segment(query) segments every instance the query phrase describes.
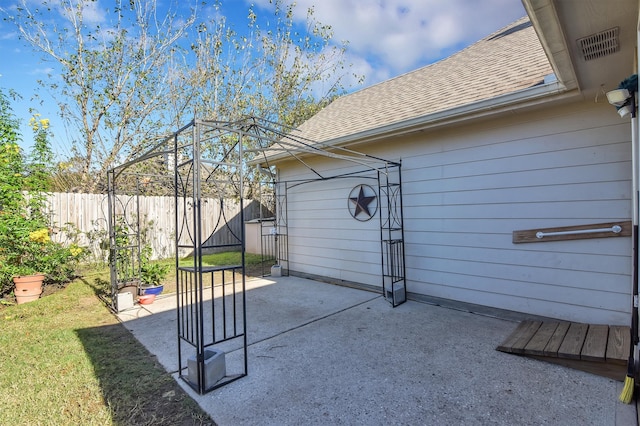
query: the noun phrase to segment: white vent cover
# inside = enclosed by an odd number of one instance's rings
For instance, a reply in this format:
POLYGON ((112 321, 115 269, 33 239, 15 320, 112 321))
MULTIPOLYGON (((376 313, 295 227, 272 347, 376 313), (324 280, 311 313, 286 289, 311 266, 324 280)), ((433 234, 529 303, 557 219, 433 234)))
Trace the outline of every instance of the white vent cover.
POLYGON ((618 36, 619 32, 619 27, 615 27, 577 40, 578 45, 582 52, 584 58, 586 61, 596 59, 619 51, 619 40, 618 36))

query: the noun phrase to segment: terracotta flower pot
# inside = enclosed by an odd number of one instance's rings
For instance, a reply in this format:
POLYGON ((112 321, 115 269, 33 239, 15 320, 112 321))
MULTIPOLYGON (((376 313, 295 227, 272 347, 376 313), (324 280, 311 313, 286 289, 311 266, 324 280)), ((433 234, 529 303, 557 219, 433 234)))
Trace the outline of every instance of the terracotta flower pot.
POLYGON ((45 276, 44 274, 33 274, 35 275, 21 276, 17 276, 13 278, 15 286, 15 294, 17 303, 20 304, 26 303, 38 299, 42 292, 42 286, 45 276))
POLYGON ((156 295, 154 294, 150 294, 152 295, 142 295, 138 297, 138 302, 141 304, 148 305, 146 304, 151 304, 154 302, 156 295))

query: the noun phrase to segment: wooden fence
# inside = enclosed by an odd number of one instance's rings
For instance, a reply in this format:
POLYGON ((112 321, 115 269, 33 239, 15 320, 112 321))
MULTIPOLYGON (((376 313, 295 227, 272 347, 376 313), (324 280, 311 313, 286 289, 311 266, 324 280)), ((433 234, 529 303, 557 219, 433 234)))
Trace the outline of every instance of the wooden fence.
MULTIPOLYGON (((48 196, 51 217, 55 232, 54 240, 65 243, 75 242, 90 249, 95 261, 107 262, 109 252, 108 221, 109 208, 107 195, 101 194, 67 193, 53 193, 48 196)), ((175 215, 176 207, 174 197, 148 196, 117 196, 116 213, 125 217, 131 222, 139 222, 140 230, 144 242, 153 248, 154 258, 167 258, 175 255, 175 215)), ((201 224, 206 245, 211 246, 229 244, 235 242, 236 236, 240 236, 244 225, 240 219, 240 204, 232 200, 204 199, 200 201, 202 206, 201 224), (228 226, 221 228, 225 222, 228 226)), ((179 207, 181 216, 180 227, 183 231, 180 235, 180 243, 188 245, 190 237, 186 229, 193 229, 193 217, 190 213, 191 205, 187 203, 179 207)), ((258 202, 246 200, 244 204, 244 220, 247 221, 261 216, 258 202)), ((181 256, 189 254, 188 250, 180 252, 181 256)))

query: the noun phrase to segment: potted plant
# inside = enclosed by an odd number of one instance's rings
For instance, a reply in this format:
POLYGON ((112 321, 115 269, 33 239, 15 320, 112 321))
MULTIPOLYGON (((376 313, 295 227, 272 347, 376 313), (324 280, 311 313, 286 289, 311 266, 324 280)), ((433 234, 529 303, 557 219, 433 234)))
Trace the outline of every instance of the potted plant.
POLYGON ((152 250, 150 246, 145 246, 141 253, 140 264, 141 295, 155 295, 160 294, 163 290, 163 286, 162 282, 166 277, 169 271, 169 265, 162 265, 158 263, 151 263, 151 256, 152 250))
POLYGON ((13 233, 14 241, 10 244, 6 244, 1 258, 3 262, 2 273, 6 276, 10 276, 15 287, 14 294, 18 304, 24 303, 38 299, 42 292, 42 287, 45 281, 49 284, 59 285, 70 280, 74 273, 74 267, 85 250, 75 245, 65 246, 51 240, 48 227, 29 232, 21 232, 17 231, 13 233))
POLYGON ((52 156, 47 140, 49 120, 32 118, 30 124, 34 131, 34 147, 30 157, 25 156, 19 146, 18 124, 12 116, 6 97, 0 90, 0 294, 6 294, 13 291, 18 303, 37 299, 42 292, 42 283, 60 284, 68 281, 73 277, 75 264, 84 250, 75 245, 67 246, 51 240, 51 221, 47 201, 51 171, 49 167, 52 156), (23 286, 24 282, 28 282, 26 291, 23 286))
POLYGON ((27 234, 19 232, 14 233, 14 244, 10 245, 5 253, 5 260, 7 267, 7 272, 11 275, 15 287, 14 294, 18 304, 26 303, 38 299, 42 292, 42 287, 45 277, 45 270, 42 262, 42 258, 46 249, 46 244, 50 242, 49 234, 47 229, 43 228, 42 229, 29 232, 27 234))
POLYGON ((21 304, 33 301, 38 299, 42 293, 42 289, 45 276, 43 273, 33 273, 30 271, 23 270, 23 272, 16 272, 12 279, 15 287, 14 292, 17 304, 21 304))

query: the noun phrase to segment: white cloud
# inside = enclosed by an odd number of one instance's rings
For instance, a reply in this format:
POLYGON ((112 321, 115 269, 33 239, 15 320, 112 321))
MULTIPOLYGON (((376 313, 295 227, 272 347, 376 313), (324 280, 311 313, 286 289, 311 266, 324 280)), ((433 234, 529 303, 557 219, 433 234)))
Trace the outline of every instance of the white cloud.
POLYGON ((18 33, 16 31, 13 31, 1 34, 0 35, 0 40, 13 40, 17 38, 18 37, 18 33))
POLYGON ((80 2, 52 2, 45 0, 20 0, 21 7, 25 7, 33 11, 38 10, 45 10, 52 9, 57 11, 60 15, 65 16, 71 13, 75 13, 77 7, 80 7, 82 12, 82 18, 85 23, 94 24, 101 23, 105 21, 107 11, 104 6, 105 4, 109 7, 110 0, 103 4, 99 0, 95 1, 90 1, 84 0, 80 2))
MULTIPOLYGON (((348 40, 348 62, 353 62, 356 72, 365 71, 367 84, 372 84, 386 78, 406 72, 436 61, 480 39, 525 15, 524 8, 519 0, 417 0, 297 0, 297 17, 304 20, 306 8, 313 7, 318 21, 331 26, 334 32, 334 40, 348 40)), ((252 3, 264 8, 269 8, 268 0, 257 0, 252 3)))
POLYGON ((105 21, 105 11, 103 7, 97 2, 86 2, 83 4, 82 13, 84 22, 93 24, 97 24, 101 23, 105 21))
POLYGON ((47 68, 37 68, 33 69, 28 73, 31 75, 50 75, 54 70, 54 69, 50 67, 45 67, 47 68))

